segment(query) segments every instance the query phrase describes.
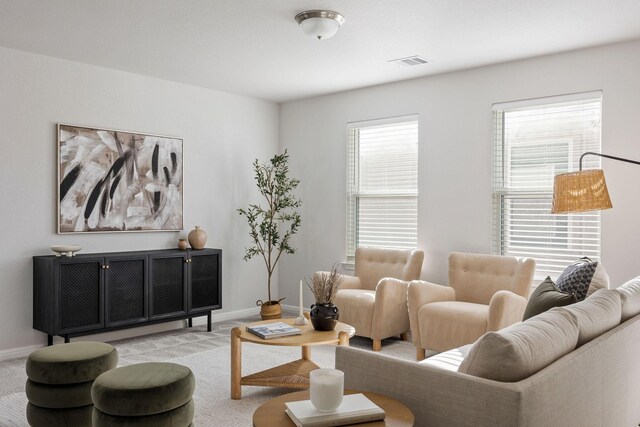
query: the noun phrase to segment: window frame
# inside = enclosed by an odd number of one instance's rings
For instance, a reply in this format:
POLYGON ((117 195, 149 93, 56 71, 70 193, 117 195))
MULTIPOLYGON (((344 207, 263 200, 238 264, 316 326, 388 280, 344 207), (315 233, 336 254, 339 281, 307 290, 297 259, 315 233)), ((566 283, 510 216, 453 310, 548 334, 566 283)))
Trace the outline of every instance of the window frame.
MULTIPOLYGON (((407 199, 415 205, 415 213, 413 233, 416 237, 410 240, 412 249, 417 246, 418 223, 418 186, 419 122, 417 113, 403 116, 347 123, 347 131, 346 176, 346 246, 347 264, 355 262, 355 249, 360 246, 360 201, 377 198, 387 200, 398 199, 407 199), (360 180, 361 149, 360 136, 362 129, 382 128, 386 126, 398 125, 408 123, 415 125, 415 172, 415 190, 398 190, 394 191, 384 190, 363 190, 360 180)), ((367 245, 375 247, 408 248, 408 244, 402 245, 367 245)))
MULTIPOLYGON (((599 212, 589 212, 577 214, 550 214, 550 206, 553 195, 553 176, 558 173, 577 170, 579 156, 586 151, 601 152, 602 142, 601 132, 602 126, 602 91, 594 91, 581 93, 495 104, 493 106, 492 164, 493 232, 493 253, 501 255, 511 255, 534 258, 537 262, 535 280, 543 280, 546 276, 557 277, 564 267, 559 266, 561 258, 568 264, 586 254, 596 262, 601 258, 601 236, 602 232, 599 212), (582 104, 598 103, 597 142, 590 141, 588 132, 584 131, 579 144, 573 143, 579 133, 569 134, 565 136, 550 135, 539 145, 547 150, 548 146, 567 144, 566 171, 561 167, 557 170, 554 162, 541 163, 551 169, 551 181, 536 188, 532 180, 531 189, 513 188, 510 175, 514 170, 510 157, 518 146, 510 145, 505 134, 505 113, 560 107, 564 105, 579 108, 582 104), (549 211, 526 216, 526 208, 520 208, 525 216, 523 223, 534 220, 537 215, 544 219, 542 237, 548 240, 536 249, 535 236, 520 248, 512 243, 519 237, 512 229, 517 226, 517 208, 510 210, 509 201, 528 200, 539 200, 540 205, 549 204, 549 211), (553 237, 548 235, 546 230, 556 230, 553 237), (558 260, 549 260, 556 255, 558 260), (565 247, 561 246, 564 241, 565 247)), ((600 158, 595 155, 584 168, 600 168, 600 158)), ((544 172, 537 175, 542 182, 546 181, 544 172)), ((547 120, 553 115, 545 113, 543 120, 547 120)), ((556 148, 551 151, 562 152, 556 148)), ((521 146, 527 148, 526 143, 521 146)))

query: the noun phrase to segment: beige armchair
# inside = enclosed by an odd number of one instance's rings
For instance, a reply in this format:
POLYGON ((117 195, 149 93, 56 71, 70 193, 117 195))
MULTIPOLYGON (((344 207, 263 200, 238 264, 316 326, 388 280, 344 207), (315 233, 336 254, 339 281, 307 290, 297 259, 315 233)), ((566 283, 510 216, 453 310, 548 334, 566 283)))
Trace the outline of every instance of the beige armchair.
POLYGON ((406 340, 409 327, 409 318, 407 308, 407 290, 408 282, 419 278, 425 253, 419 250, 396 250, 360 247, 356 249, 355 260, 355 276, 346 276, 335 298, 335 304, 339 307, 340 321, 355 327, 356 335, 373 338, 373 351, 381 350, 381 340, 399 334, 406 340))
POLYGON ((425 349, 441 352, 472 343, 488 331, 496 331, 522 320, 535 269, 535 261, 531 259, 522 259, 505 256, 457 253, 450 253, 449 258, 449 287, 422 281, 412 281, 408 287, 408 304, 412 339, 417 351, 417 359, 422 360, 425 356, 425 349))

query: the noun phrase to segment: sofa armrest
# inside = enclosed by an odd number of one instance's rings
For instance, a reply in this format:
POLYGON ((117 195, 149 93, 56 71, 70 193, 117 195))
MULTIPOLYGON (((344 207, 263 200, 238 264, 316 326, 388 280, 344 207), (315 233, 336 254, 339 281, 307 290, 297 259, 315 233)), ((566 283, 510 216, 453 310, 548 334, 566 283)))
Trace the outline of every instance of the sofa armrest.
POLYGON ((517 383, 502 383, 442 369, 381 354, 343 346, 338 346, 336 350, 335 367, 345 372, 345 388, 376 392, 396 399, 408 406, 414 414, 416 426, 442 427, 447 426, 517 426, 521 394, 520 388, 517 383))
POLYGON ((527 304, 527 299, 510 291, 502 290, 495 293, 490 300, 488 314, 487 331, 497 331, 513 324, 521 321, 527 304))
POLYGON ((423 348, 420 341, 420 332, 418 318, 418 311, 423 305, 434 302, 443 301, 455 301, 456 297, 454 289, 450 287, 419 280, 414 280, 409 283, 408 288, 408 299, 407 297, 411 334, 414 345, 418 348, 423 348))
POLYGON ((404 333, 409 330, 409 319, 407 307, 407 288, 409 282, 391 278, 382 278, 376 287, 375 302, 371 330, 371 338, 374 340, 380 340, 392 336, 404 333))

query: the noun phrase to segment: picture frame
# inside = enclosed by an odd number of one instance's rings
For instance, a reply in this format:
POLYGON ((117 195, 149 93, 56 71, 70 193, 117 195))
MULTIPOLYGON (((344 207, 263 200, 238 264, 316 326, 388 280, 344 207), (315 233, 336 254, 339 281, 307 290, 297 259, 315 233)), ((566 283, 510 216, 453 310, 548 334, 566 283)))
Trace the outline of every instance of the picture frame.
POLYGON ((177 137, 73 125, 59 123, 57 127, 57 189, 57 234, 84 233, 166 231, 183 231, 183 140, 177 137))

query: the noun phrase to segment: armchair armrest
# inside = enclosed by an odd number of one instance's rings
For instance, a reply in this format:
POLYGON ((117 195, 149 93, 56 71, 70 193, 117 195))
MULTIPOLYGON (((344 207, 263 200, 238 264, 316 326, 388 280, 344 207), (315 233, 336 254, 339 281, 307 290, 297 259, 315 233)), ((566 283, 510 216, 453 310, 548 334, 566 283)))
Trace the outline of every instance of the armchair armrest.
POLYGON ((490 300, 489 307, 487 327, 487 331, 497 331, 513 324, 521 321, 527 304, 527 299, 508 290, 502 290, 495 293, 490 300))
POLYGON ((340 289, 360 289, 362 288, 360 279, 356 276, 343 275, 343 281, 339 288, 340 289))
MULTIPOLYGON (((361 289, 361 283, 359 278, 355 276, 343 275, 343 281, 338 290, 345 289, 361 289)), ((313 274, 326 275, 330 275, 331 273, 327 271, 318 271, 313 274)))
POLYGON ((372 340, 380 340, 388 337, 405 333, 409 330, 409 318, 407 308, 407 289, 409 282, 391 278, 382 278, 376 287, 375 303, 372 321, 371 336, 372 340))
POLYGON ((422 348, 420 340, 420 334, 418 318, 418 311, 423 305, 434 302, 443 301, 455 301, 457 297, 453 288, 424 281, 414 280, 409 283, 408 288, 408 305, 410 325, 414 345, 418 348, 422 348))

